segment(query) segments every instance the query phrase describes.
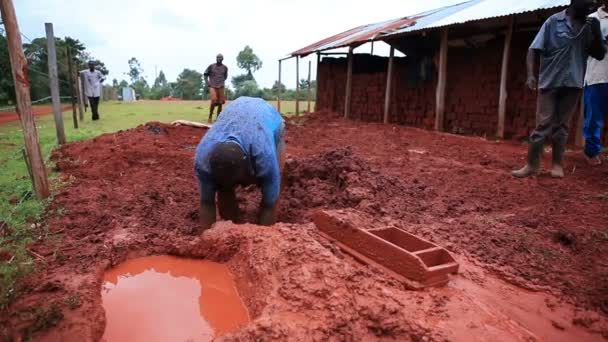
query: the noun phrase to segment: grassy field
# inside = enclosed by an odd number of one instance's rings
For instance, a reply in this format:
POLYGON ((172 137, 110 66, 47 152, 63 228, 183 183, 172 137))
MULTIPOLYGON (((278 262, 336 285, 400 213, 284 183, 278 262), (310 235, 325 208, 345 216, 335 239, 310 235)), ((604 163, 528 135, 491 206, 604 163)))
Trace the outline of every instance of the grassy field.
MULTIPOLYGON (((26 245, 34 239, 46 238, 46 227, 32 224, 41 221, 47 202, 36 200, 32 193, 31 184, 22 154, 23 144, 22 132, 18 122, 0 125, 0 310, 19 292, 15 287, 15 280, 34 267, 44 266, 33 262, 26 249, 26 245)), ((85 119, 77 130, 72 128, 71 111, 63 114, 68 142, 85 140, 106 133, 132 128, 150 121, 169 122, 180 119, 196 121, 206 121, 209 113, 209 101, 164 102, 158 101, 141 101, 136 103, 104 102, 100 105, 101 120, 96 122, 90 121, 90 112, 86 114, 85 119)), ((57 147, 53 117, 49 115, 36 118, 41 147, 44 155, 47 160, 53 149, 57 147)), ((282 102, 282 112, 286 115, 293 115, 295 111, 295 102, 282 102)), ((301 102, 300 108, 302 112, 307 108, 306 102, 301 102)), ((52 181, 54 188, 61 185, 52 181)))

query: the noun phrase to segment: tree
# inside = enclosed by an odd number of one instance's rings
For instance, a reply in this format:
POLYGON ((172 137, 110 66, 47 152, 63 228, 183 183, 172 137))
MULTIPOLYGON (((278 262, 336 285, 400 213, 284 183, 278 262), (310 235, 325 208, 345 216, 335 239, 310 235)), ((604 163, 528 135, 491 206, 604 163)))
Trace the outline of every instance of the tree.
POLYGON ((259 87, 256 81, 254 80, 248 80, 243 82, 242 82, 236 90, 236 94, 235 94, 237 98, 242 96, 259 97, 263 97, 263 92, 259 87))
POLYGON ((112 81, 112 86, 114 89, 118 89, 119 88, 119 84, 117 79, 115 77, 112 81))
POLYGON ((119 82, 119 87, 121 88, 128 87, 129 85, 127 81, 125 80, 121 80, 120 84, 119 82))
POLYGON ((154 87, 166 87, 168 84, 166 77, 163 71, 161 70, 159 74, 154 83, 154 87))
POLYGON ((12 78, 12 74, 8 50, 7 42, 4 36, 0 35, 0 103, 6 103, 15 101, 15 92, 12 78))
POLYGON ((253 72, 257 71, 257 70, 261 69, 262 65, 262 60, 258 56, 254 54, 252 48, 247 45, 237 56, 237 64, 239 68, 247 71, 247 75, 253 79, 253 72))
POLYGON ((243 82, 248 81, 255 81, 255 80, 252 75, 246 74, 241 74, 243 75, 238 75, 232 78, 232 81, 231 81, 234 88, 237 89, 240 87, 243 82))
POLYGON ((142 77, 143 71, 139 61, 134 57, 132 57, 128 62, 129 68, 129 72, 126 74, 130 77, 132 84, 133 84, 138 81, 142 77))
POLYGON ((195 70, 188 69, 184 69, 178 76, 175 88, 177 96, 183 99, 187 100, 198 99, 202 99, 203 81, 203 75, 195 70))

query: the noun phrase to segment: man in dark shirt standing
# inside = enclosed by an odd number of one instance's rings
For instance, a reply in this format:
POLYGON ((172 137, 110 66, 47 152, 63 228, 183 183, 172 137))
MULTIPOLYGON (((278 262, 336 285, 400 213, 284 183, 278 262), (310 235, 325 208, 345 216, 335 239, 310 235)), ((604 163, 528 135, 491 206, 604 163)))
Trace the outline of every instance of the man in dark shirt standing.
POLYGON ((545 139, 551 136, 553 159, 552 177, 564 178, 562 162, 569 131, 569 124, 578 107, 584 84, 587 56, 602 60, 606 53, 603 43, 599 20, 587 17, 592 11, 592 0, 572 0, 570 6, 565 10, 550 17, 544 24, 529 48, 527 60, 528 86, 531 90, 538 91, 538 101, 536 117, 536 127, 530 136, 527 163, 522 169, 511 172, 514 177, 523 178, 536 175, 540 172, 540 162, 545 139), (540 76, 538 81, 535 74, 536 62, 540 56, 540 76))
POLYGON ((216 63, 210 65, 204 73, 205 83, 209 87, 211 98, 210 112, 208 122, 211 123, 215 107, 218 107, 217 115, 219 116, 222 110, 222 107, 225 102, 225 93, 224 89, 226 80, 228 76, 228 68, 222 64, 223 60, 223 54, 218 54, 216 58, 216 63))

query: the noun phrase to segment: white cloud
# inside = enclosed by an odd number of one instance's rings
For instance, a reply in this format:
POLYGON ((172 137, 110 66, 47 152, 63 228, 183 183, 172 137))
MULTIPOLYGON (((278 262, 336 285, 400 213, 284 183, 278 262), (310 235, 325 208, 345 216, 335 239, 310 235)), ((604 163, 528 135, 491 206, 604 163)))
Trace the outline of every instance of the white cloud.
MULTIPOLYGON (((378 3, 361 0, 310 0, 306 1, 284 0, 230 0, 213 2, 196 0, 103 0, 14 0, 22 31, 31 38, 44 35, 44 22, 53 22, 56 36, 72 36, 84 42, 93 55, 105 62, 111 73, 109 78, 126 79, 124 73, 128 71, 127 61, 132 57, 137 57, 142 64, 149 82, 153 83, 155 66, 164 71, 169 80, 175 79, 184 67, 202 71, 215 60, 216 53, 223 53, 232 77, 242 72, 236 68, 236 55, 246 45, 250 45, 263 61, 265 66, 254 75, 262 87, 270 87, 277 78, 278 69, 277 60, 291 52, 324 38, 359 25, 417 13, 432 8, 457 3, 463 0, 428 0, 421 2, 398 0, 386 0, 378 3)), ((295 86, 295 61, 286 61, 283 68, 283 82, 290 87, 295 86)), ((300 62, 300 77, 306 76, 308 60, 300 62)), ((379 47, 374 50, 384 54, 387 49, 379 47)), ((312 56, 314 79, 316 56, 312 56)))

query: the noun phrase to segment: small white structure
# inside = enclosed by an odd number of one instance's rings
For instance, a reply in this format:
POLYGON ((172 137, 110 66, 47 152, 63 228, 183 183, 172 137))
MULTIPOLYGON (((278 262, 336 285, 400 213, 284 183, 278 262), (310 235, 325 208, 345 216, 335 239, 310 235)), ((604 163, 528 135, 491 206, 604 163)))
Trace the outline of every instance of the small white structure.
POLYGON ((136 94, 134 89, 130 87, 123 87, 122 90, 122 101, 125 102, 133 102, 137 101, 136 94))

